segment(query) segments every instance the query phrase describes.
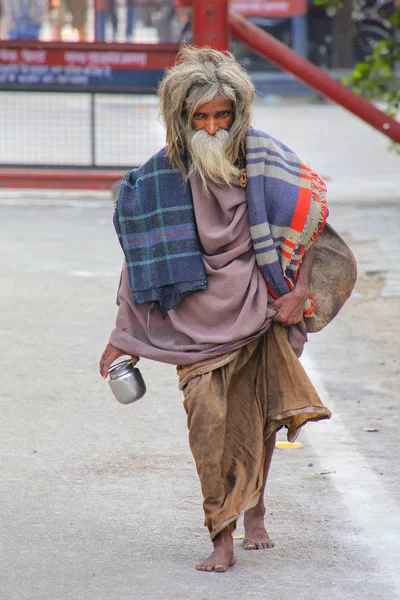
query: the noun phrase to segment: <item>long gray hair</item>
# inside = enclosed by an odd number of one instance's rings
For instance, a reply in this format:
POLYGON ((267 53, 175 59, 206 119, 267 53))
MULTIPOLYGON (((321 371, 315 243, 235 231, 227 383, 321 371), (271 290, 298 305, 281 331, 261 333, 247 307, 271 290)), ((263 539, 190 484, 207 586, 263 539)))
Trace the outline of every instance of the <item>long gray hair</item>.
POLYGON ((184 176, 186 176, 185 168, 180 155, 185 147, 187 137, 192 119, 199 106, 212 100, 217 94, 232 101, 234 113, 234 121, 231 127, 229 143, 226 150, 226 158, 233 164, 238 160, 240 152, 244 150, 246 132, 250 124, 255 92, 253 83, 243 68, 229 52, 220 52, 207 47, 202 48, 186 45, 179 52, 176 64, 167 70, 159 88, 160 110, 166 129, 167 155, 173 165, 179 168, 184 176))

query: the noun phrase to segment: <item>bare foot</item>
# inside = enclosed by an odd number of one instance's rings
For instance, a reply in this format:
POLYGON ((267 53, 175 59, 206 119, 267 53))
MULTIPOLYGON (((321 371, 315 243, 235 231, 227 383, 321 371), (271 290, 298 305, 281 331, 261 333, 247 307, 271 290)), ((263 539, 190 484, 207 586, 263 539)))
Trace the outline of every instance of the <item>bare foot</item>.
POLYGON ((230 531, 225 529, 213 540, 214 550, 208 558, 196 565, 196 570, 211 572, 211 571, 222 572, 226 572, 229 566, 233 566, 236 562, 233 549, 233 539, 230 531))
POLYGON ((245 536, 243 542, 243 547, 245 550, 264 549, 271 548, 275 546, 274 542, 270 538, 265 528, 264 521, 264 517, 261 515, 257 515, 251 514, 251 510, 244 514, 244 522, 245 536))

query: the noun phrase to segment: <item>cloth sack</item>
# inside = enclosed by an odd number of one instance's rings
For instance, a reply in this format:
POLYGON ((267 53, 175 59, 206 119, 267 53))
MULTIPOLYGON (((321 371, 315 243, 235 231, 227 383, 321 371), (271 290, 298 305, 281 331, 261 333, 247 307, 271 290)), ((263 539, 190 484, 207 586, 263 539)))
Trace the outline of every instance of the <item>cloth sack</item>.
POLYGON ((315 306, 314 315, 304 319, 308 333, 314 333, 321 330, 336 316, 352 293, 357 279, 357 263, 351 250, 342 238, 327 222, 323 231, 314 242, 314 261, 312 271, 310 292, 314 298, 315 306))

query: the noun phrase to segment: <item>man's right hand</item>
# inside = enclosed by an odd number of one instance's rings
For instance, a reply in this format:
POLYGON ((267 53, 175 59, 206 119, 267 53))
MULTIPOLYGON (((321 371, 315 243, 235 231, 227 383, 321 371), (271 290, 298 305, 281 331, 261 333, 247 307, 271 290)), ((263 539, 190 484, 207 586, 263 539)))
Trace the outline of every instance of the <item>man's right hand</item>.
MULTIPOLYGON (((101 357, 99 365, 100 373, 103 378, 107 378, 108 374, 108 370, 112 363, 118 358, 127 354, 114 347, 112 344, 108 343, 101 357)), ((131 356, 132 364, 135 365, 141 359, 137 356, 131 356)))

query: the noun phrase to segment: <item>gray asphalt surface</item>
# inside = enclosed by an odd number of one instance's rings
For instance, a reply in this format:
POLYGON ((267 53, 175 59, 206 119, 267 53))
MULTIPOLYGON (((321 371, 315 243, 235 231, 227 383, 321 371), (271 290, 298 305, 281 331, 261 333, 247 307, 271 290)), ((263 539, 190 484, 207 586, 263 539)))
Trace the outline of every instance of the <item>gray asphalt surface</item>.
POLYGON ((195 572, 194 565, 211 547, 203 521, 201 492, 188 444, 184 410, 173 367, 142 360, 140 366, 149 390, 144 398, 132 406, 118 405, 96 368, 115 318, 115 297, 122 257, 111 223, 112 205, 102 194, 2 190, 0 197, 1 333, 2 345, 1 422, 1 556, 0 599, 5 600, 196 600, 249 598, 279 600, 292 596, 302 600, 389 600, 400 598, 399 415, 398 336, 399 332, 398 237, 400 218, 398 199, 399 159, 388 153, 385 139, 334 106, 268 106, 261 103, 256 110, 256 125, 282 138, 327 178, 331 193, 331 223, 345 236, 357 255, 360 277, 355 293, 337 319, 322 334, 311 337, 304 361, 334 416, 328 424, 312 424, 300 435, 301 449, 277 450, 272 465, 267 498, 267 525, 276 546, 273 550, 244 552, 236 540, 238 564, 225 575, 195 572))

